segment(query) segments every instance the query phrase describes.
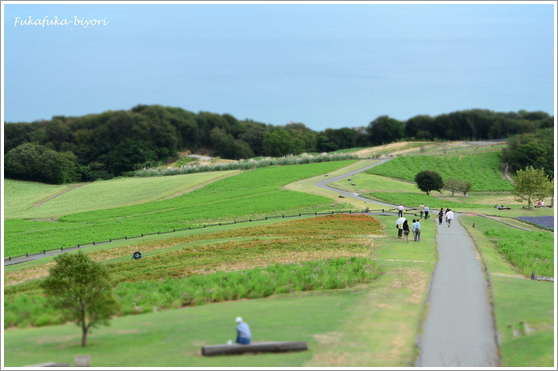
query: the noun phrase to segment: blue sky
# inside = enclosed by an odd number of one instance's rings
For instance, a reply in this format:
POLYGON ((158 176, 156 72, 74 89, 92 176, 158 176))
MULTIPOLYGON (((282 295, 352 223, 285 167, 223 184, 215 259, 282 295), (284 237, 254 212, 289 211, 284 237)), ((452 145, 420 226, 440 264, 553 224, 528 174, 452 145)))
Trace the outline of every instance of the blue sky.
POLYGON ((207 111, 278 125, 299 121, 314 129, 365 126, 380 115, 406 120, 420 114, 436 115, 467 109, 480 108, 506 112, 519 110, 555 112, 554 64, 555 48, 553 2, 543 4, 455 4, 387 4, 369 3, 347 4, 208 4, 177 3, 167 4, 3 4, 4 50, 4 122, 31 121, 50 118, 55 115, 76 116, 113 110, 127 110, 138 104, 158 104, 183 108, 192 112, 207 111), (66 19, 71 25, 21 25, 30 18, 34 21, 66 19), (83 21, 102 19, 105 24, 83 27, 83 21))

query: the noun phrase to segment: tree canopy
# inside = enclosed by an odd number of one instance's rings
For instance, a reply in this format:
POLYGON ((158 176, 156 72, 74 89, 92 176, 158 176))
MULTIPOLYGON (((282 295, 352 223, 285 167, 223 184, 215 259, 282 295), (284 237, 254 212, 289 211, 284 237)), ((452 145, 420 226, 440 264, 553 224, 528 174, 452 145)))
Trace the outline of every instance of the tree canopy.
POLYGON ((129 110, 110 111, 76 117, 55 116, 50 120, 42 120, 29 123, 5 123, 4 130, 5 177, 51 183, 62 183, 108 179, 142 167, 157 166, 176 156, 178 151, 204 152, 230 159, 241 159, 259 156, 279 156, 309 152, 327 152, 349 148, 373 146, 400 140, 428 139, 433 140, 476 140, 499 139, 518 135, 508 144, 514 154, 508 161, 515 170, 528 165, 545 168, 547 172, 554 168, 548 164, 554 160, 548 156, 554 146, 546 141, 553 136, 544 136, 544 143, 538 145, 525 142, 538 129, 553 130, 553 118, 543 112, 529 112, 525 111, 502 113, 478 109, 454 112, 433 117, 420 114, 404 122, 382 114, 365 126, 345 127, 338 129, 327 129, 317 132, 298 122, 277 126, 248 119, 239 120, 230 114, 219 114, 203 111, 196 113, 176 107, 140 104, 129 110), (36 163, 41 163, 42 170, 37 167, 36 163))
POLYGON ((527 201, 527 207, 530 209, 534 201, 541 200, 551 195, 552 195, 554 187, 553 183, 545 173, 543 169, 536 169, 529 165, 525 170, 518 170, 514 178, 514 189, 513 193, 517 201, 527 201))
POLYGON ((54 257, 56 264, 49 269, 49 275, 40 285, 46 294, 51 305, 61 310, 66 319, 74 322, 82 329, 82 346, 87 347, 87 334, 94 328, 100 325, 108 325, 111 317, 119 307, 117 302, 113 295, 108 272, 100 263, 96 263, 81 251, 76 254, 65 253, 54 257))
POLYGON ((432 170, 425 170, 416 174, 414 179, 419 189, 429 195, 431 191, 435 190, 440 192, 444 185, 443 179, 440 174, 432 170))

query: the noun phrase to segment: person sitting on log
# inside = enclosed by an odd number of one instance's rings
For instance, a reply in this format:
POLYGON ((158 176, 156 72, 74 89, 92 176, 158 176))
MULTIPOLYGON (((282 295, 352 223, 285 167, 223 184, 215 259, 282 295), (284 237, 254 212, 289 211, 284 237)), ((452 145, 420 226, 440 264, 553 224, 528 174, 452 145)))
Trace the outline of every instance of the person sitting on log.
POLYGON ((251 340, 251 334, 249 326, 247 323, 245 323, 241 317, 237 317, 236 320, 237 326, 236 328, 237 332, 237 336, 236 343, 243 344, 245 345, 250 344, 251 340))

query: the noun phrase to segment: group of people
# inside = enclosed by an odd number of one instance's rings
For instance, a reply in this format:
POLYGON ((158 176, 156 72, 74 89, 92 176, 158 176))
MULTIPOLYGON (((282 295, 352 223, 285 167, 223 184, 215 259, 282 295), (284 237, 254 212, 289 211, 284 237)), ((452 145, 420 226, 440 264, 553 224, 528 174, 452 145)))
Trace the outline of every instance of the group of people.
POLYGON ((438 219, 439 225, 442 225, 443 220, 445 215, 445 220, 448 228, 449 226, 450 228, 451 224, 452 219, 453 221, 454 215, 453 211, 449 208, 448 207, 444 213, 444 208, 441 208, 438 214, 438 219))
POLYGON ((428 205, 425 206, 422 202, 418 208, 418 210, 420 214, 420 218, 423 218, 423 213, 424 215, 424 219, 428 219, 430 210, 428 205))
POLYGON ((408 242, 408 236, 412 230, 415 243, 416 242, 420 242, 420 234, 421 228, 419 219, 413 219, 412 229, 411 231, 408 221, 402 216, 397 219, 396 224, 398 231, 398 239, 402 239, 404 234, 408 242))
MULTIPOLYGON (((415 242, 419 242, 420 238, 421 230, 420 221, 424 214, 424 219, 428 219, 429 214, 430 210, 428 205, 421 204, 418 209, 420 214, 420 218, 412 220, 412 230, 407 220, 403 215, 404 206, 401 204, 397 207, 398 213, 398 218, 396 222, 396 226, 398 230, 398 238, 401 239, 405 236, 408 242, 408 235, 413 232, 415 242)), ((438 214, 438 219, 439 225, 442 225, 444 218, 448 228, 451 226, 451 223, 454 218, 454 214, 452 210, 448 207, 444 212, 444 208, 441 208, 438 214)))

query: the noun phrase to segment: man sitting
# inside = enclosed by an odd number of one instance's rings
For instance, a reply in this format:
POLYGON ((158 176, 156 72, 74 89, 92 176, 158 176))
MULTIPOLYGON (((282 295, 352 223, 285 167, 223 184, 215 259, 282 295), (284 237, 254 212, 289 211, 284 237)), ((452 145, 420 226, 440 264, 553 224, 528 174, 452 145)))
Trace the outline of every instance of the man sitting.
POLYGON ((241 317, 237 317, 236 319, 237 327, 236 326, 237 332, 237 336, 236 343, 248 345, 246 344, 250 344, 251 340, 251 334, 250 329, 247 323, 243 322, 242 318, 241 317))

